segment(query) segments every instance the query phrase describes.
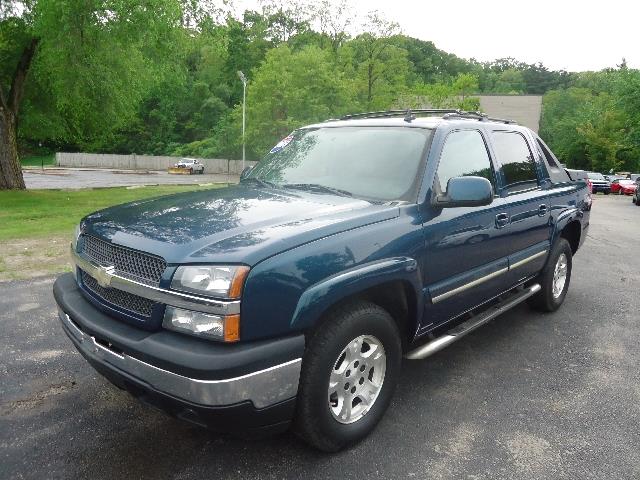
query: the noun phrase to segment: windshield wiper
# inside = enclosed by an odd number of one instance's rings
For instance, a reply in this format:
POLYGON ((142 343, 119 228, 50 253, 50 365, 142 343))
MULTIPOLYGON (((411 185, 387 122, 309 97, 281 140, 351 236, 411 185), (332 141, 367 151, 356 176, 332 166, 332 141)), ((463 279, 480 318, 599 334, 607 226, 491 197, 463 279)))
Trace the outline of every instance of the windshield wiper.
POLYGON ((275 183, 257 178, 253 177, 249 177, 241 180, 240 183, 254 183, 260 186, 265 187, 270 187, 274 188, 278 186, 275 183))
POLYGON ((285 188, 290 188, 304 190, 313 192, 324 193, 328 193, 347 197, 351 197, 354 195, 350 192, 345 190, 326 186, 318 184, 308 183, 293 183, 291 184, 287 184, 281 185, 285 188))

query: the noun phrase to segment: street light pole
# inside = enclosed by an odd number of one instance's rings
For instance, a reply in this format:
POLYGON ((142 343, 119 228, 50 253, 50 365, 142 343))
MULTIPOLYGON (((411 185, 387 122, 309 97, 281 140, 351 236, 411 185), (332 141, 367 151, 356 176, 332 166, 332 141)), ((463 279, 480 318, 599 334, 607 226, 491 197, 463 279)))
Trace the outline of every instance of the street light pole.
POLYGON ((245 155, 246 157, 245 148, 245 136, 246 114, 246 91, 247 79, 245 75, 242 71, 237 71, 238 75, 243 84, 243 94, 242 117, 242 169, 244 172, 245 164, 245 155))

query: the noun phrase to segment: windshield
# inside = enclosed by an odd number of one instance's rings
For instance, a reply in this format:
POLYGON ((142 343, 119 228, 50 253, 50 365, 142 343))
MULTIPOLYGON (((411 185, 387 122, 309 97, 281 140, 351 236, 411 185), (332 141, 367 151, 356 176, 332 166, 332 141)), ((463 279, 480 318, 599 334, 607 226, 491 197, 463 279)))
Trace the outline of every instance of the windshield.
POLYGON ((624 180, 619 180, 619 184, 622 185, 630 185, 634 184, 634 181, 626 179, 624 180))
POLYGON ((605 180, 605 179, 603 175, 599 173, 588 173, 588 177, 591 179, 598 180, 605 180))
POLYGON ((329 189, 358 197, 385 201, 407 199, 415 189, 418 173, 427 143, 432 133, 430 129, 399 127, 328 127, 324 128, 298 130, 277 144, 255 167, 245 179, 253 179, 283 187, 298 188, 308 186, 323 187, 324 191, 316 188, 311 191, 329 193, 329 189))

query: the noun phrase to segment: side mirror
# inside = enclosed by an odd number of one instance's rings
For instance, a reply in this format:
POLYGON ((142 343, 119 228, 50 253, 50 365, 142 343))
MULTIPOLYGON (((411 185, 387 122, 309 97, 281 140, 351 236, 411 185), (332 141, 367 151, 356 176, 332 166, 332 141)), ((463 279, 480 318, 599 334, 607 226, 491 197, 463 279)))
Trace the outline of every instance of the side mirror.
POLYGON ((247 177, 250 172, 253 168, 252 166, 246 166, 242 171, 240 175, 240 180, 242 180, 247 177))
POLYGON ((474 176, 464 176, 462 177, 455 177, 450 179, 447 184, 447 190, 446 194, 437 196, 433 205, 443 208, 481 206, 492 204, 494 194, 492 185, 486 178, 474 176))

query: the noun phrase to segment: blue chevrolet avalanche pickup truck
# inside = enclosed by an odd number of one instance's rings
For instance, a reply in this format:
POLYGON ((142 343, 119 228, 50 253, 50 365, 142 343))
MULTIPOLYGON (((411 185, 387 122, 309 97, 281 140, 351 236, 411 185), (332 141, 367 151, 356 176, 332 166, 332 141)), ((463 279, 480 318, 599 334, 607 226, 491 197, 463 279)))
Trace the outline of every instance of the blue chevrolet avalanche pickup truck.
POLYGON ((537 309, 548 312, 558 309, 568 292, 573 256, 587 237, 591 200, 585 181, 571 179, 542 140, 528 128, 469 112, 421 110, 359 114, 298 129, 275 146, 250 172, 244 172, 238 185, 135 202, 92 213, 80 222, 71 249, 74 271, 59 277, 53 287, 64 332, 88 362, 114 384, 179 418, 221 431, 274 432, 293 426, 301 437, 320 450, 336 451, 363 438, 374 428, 388 407, 400 375, 402 359, 423 359, 524 300, 537 309))

